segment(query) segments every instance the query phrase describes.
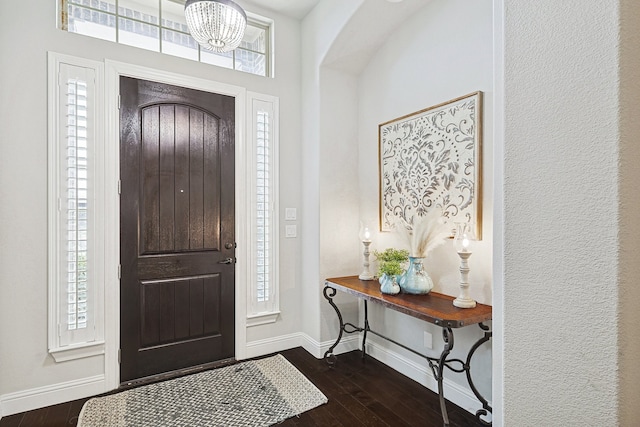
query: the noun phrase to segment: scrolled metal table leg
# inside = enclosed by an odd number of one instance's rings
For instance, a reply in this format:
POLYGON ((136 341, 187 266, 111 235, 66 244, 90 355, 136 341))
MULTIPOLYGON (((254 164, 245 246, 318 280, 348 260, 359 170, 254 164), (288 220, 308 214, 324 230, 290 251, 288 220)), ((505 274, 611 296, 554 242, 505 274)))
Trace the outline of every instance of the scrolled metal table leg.
POLYGON ((475 386, 471 374, 471 361, 475 352, 481 345, 489 340, 492 336, 488 326, 479 322, 479 326, 484 332, 483 336, 471 347, 467 355, 466 361, 458 359, 446 359, 453 348, 454 342, 452 329, 443 327, 442 333, 445 344, 443 351, 439 359, 430 357, 426 357, 434 376, 438 383, 438 392, 440 400, 441 411, 445 427, 449 425, 448 415, 446 410, 443 390, 444 368, 445 366, 454 372, 459 373, 465 373, 469 386, 476 397, 482 405, 482 409, 477 410, 475 416, 479 423, 486 426, 491 426, 492 422, 486 421, 480 417, 487 416, 492 409, 488 402, 480 393, 475 386))
POLYGON ((488 412, 492 412, 492 409, 488 402, 480 393, 473 382, 471 375, 471 360, 476 350, 484 343, 490 340, 492 336, 492 333, 487 326, 482 323, 478 323, 478 325, 484 332, 483 336, 472 346, 467 356, 465 367, 466 374, 468 383, 472 391, 476 397, 481 403, 483 408, 478 410, 475 415, 477 420, 482 424, 486 426, 490 426, 493 424, 484 420, 480 417, 488 415, 488 412))
POLYGON ((442 331, 444 343, 444 347, 438 363, 437 375, 438 391, 442 416, 445 427, 449 426, 449 422, 444 395, 443 383, 444 369, 446 365, 447 358, 454 346, 454 338, 452 329, 448 327, 443 327, 442 331))
POLYGON ((363 330, 362 347, 362 358, 364 361, 366 354, 366 347, 367 332, 371 329, 369 328, 368 315, 368 309, 367 300, 364 300, 364 326, 363 330))
POLYGON ((325 298, 334 309, 338 317, 340 325, 339 334, 336 340, 332 346, 324 353, 324 358, 329 365, 334 365, 336 361, 336 357, 333 353, 334 348, 336 347, 342 338, 345 325, 340 311, 336 305, 333 301, 333 297, 337 294, 337 290, 327 285, 323 290, 323 294, 325 298))

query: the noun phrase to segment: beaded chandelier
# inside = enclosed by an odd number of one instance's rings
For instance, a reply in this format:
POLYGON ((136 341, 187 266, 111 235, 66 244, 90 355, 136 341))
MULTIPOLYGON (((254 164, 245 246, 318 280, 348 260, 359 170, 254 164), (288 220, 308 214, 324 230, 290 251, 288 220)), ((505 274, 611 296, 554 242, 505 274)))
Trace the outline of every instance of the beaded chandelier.
POLYGON ((232 0, 187 0, 185 4, 185 17, 192 37, 205 49, 217 52, 229 52, 238 47, 243 38, 247 22, 246 12, 232 0))

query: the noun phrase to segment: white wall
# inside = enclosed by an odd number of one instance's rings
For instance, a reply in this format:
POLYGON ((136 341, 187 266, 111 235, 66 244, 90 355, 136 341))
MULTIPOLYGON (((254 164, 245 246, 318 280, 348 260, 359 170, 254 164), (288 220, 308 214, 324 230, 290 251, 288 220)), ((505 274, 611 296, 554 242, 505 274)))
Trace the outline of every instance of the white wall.
POLYGON ((637 425, 640 415, 638 404, 638 309, 639 197, 637 192, 639 151, 637 142, 639 105, 637 31, 640 16, 637 1, 607 2, 588 0, 526 2, 505 0, 504 89, 504 285, 503 422, 503 426, 637 425))
MULTIPOLYGON (((463 0, 434 0, 403 23, 377 51, 360 76, 358 91, 360 215, 378 221, 379 203, 378 152, 378 124, 479 90, 484 92, 483 149, 483 238, 469 261, 472 272, 471 296, 479 302, 491 304, 492 215, 493 211, 492 182, 493 85, 492 78, 492 0, 473 1, 463 0)), ((372 307, 370 317, 372 326, 381 330, 385 335, 397 337, 402 343, 430 355, 438 355, 443 348, 439 327, 397 313, 372 307), (423 330, 433 334, 433 349, 424 348, 423 330)), ((435 284, 434 291, 454 296, 459 292, 459 258, 450 244, 444 244, 428 256, 425 265, 435 284)), ((490 346, 484 345, 473 360, 474 380, 486 398, 491 396, 491 357, 490 346)), ((482 335, 479 328, 471 327, 453 331, 456 337, 454 357, 464 357, 470 346, 482 335)), ((378 233, 373 237, 375 249, 382 250, 388 247, 406 248, 405 242, 394 233, 378 233)), ((465 376, 447 372, 446 378, 458 384, 466 384, 465 376)), ((380 342, 380 346, 391 351, 398 351, 396 347, 380 342)), ((421 359, 409 354, 404 356, 418 363, 425 363, 421 359)))
MULTIPOLYGON (((383 1, 351 2, 324 0, 303 20, 303 197, 305 205, 303 252, 305 271, 310 279, 303 282, 303 300, 306 306, 305 331, 326 346, 338 335, 336 315, 319 293, 324 279, 331 276, 359 274, 362 265, 362 247, 356 238, 360 221, 371 221, 375 230, 378 216, 378 184, 377 127, 379 123, 478 90, 485 92, 485 113, 492 110, 492 59, 491 2, 405 0, 394 4, 383 1), (453 21, 462 23, 458 28, 449 24, 453 21)), ((439 355, 442 348, 439 328, 372 305, 370 310, 373 328, 430 355, 439 355), (430 351, 422 347, 424 329, 433 333, 435 348, 430 351)), ((491 140, 485 137, 485 239, 471 261, 476 285, 472 295, 482 302, 491 303, 491 140)), ((370 351, 376 357, 433 388, 435 383, 424 360, 380 341, 370 351)), ((438 284, 437 291, 458 295, 458 261, 453 251, 442 247, 428 266, 438 284)), ((489 398, 491 393, 491 353, 485 346, 474 361, 474 376, 480 389, 489 398)), ((466 381, 459 375, 446 389, 447 396, 459 404, 477 409, 468 389, 457 385, 466 381)), ((479 328, 457 331, 454 356, 459 357, 482 335, 479 328)), ((359 312, 355 298, 339 294, 336 301, 345 317, 351 321, 359 312)), ((392 236, 376 236, 375 248, 383 248, 392 241, 392 236)), ((485 135, 492 135, 491 115, 485 121, 485 135)))
MULTIPOLYGON (((328 273, 336 272, 321 268, 327 245, 335 250, 330 256, 345 256, 346 260, 353 260, 353 255, 343 249, 341 242, 336 241, 331 245, 331 225, 323 217, 321 205, 332 209, 330 195, 326 189, 328 178, 330 187, 336 188, 330 173, 323 172, 324 162, 331 161, 332 165, 344 165, 346 159, 338 157, 349 150, 349 146, 340 145, 345 138, 334 140, 325 137, 332 132, 340 132, 341 126, 331 130, 331 123, 322 122, 322 118, 332 114, 325 101, 330 94, 323 91, 332 89, 322 86, 322 62, 334 41, 348 20, 364 0, 345 2, 341 0, 324 0, 306 16, 302 23, 302 52, 301 57, 302 79, 302 112, 303 130, 301 139, 302 149, 302 175, 303 197, 302 224, 303 242, 302 251, 304 276, 300 286, 306 314, 301 318, 303 332, 316 342, 321 343, 328 338, 326 324, 328 320, 321 318, 321 310, 326 311, 329 306, 321 296, 321 290, 328 273), (336 143, 337 154, 332 157, 330 147, 336 143), (325 251, 320 253, 324 245, 325 251)), ((354 182, 346 182, 344 191, 353 194, 354 182)), ((353 169, 348 165, 344 173, 352 173, 353 169)), ((353 212, 347 213, 353 223, 353 212)), ((348 129, 347 135, 354 134, 348 129)), ((308 345, 307 350, 313 351, 308 345)))
MULTIPOLYGON (((0 251, 0 403, 6 398, 27 397, 63 383, 97 378, 105 372, 103 356, 55 364, 47 352, 47 72, 46 52, 51 51, 98 60, 108 59, 244 87, 248 90, 280 97, 280 162, 281 172, 280 205, 282 219, 285 207, 301 207, 300 120, 300 22, 253 6, 250 11, 275 19, 276 57, 277 73, 274 79, 260 77, 64 32, 56 28, 56 1, 26 0, 20 2, 0 2, 1 25, 0 30, 0 125, 2 131, 0 146, 0 251)), ((281 309, 285 314, 276 323, 267 327, 253 327, 247 332, 250 341, 299 332, 299 318, 302 314, 298 284, 300 280, 300 239, 281 239, 281 309)))
MULTIPOLYGON (((358 138, 357 127, 357 77, 332 70, 322 68, 320 76, 321 91, 320 172, 320 277, 325 278, 346 276, 359 273, 362 246, 358 238, 360 223, 358 200, 358 147, 356 143, 358 138)), ((335 328, 338 323, 334 310, 323 299, 321 304, 322 340, 335 340, 335 328)), ((335 297, 346 322, 356 322, 358 313, 357 302, 341 293, 335 297)))
MULTIPOLYGON (((303 319, 305 333, 328 348, 337 335, 338 322, 334 311, 321 296, 320 292, 326 278, 338 276, 358 274, 362 266, 362 247, 358 239, 360 221, 365 219, 360 213, 359 170, 358 75, 373 53, 388 36, 416 10, 424 6, 424 0, 407 0, 399 4, 371 1, 355 0, 346 2, 341 0, 324 0, 302 21, 303 131, 303 179, 304 221, 303 258, 305 277, 302 292, 307 314, 303 319)), ((335 299, 347 321, 354 321, 358 313, 357 300, 338 293, 335 299)))
MULTIPOLYGON (((303 20, 303 197, 305 206, 303 252, 306 277, 302 289, 307 315, 303 319, 306 333, 327 347, 337 335, 337 317, 319 293, 325 278, 337 275, 352 275, 360 272, 362 247, 356 238, 361 220, 377 223, 378 195, 377 125, 386 120, 478 90, 484 90, 486 97, 486 111, 491 111, 491 3, 487 1, 468 3, 457 1, 450 5, 443 1, 406 0, 401 3, 324 0, 303 20), (426 58, 430 54, 456 58, 460 79, 449 82, 449 67, 440 60, 426 58), (464 31, 459 35, 447 22, 462 20, 464 31), (433 81, 427 83, 423 77, 430 72, 433 81), (447 48, 459 55, 449 55, 447 48)), ((431 331, 438 346, 432 353, 439 355, 441 348, 440 329, 395 313, 371 307, 371 317, 376 328, 420 350, 425 329, 431 331)), ((485 230, 489 239, 483 242, 479 253, 472 262, 477 287, 472 294, 481 302, 491 302, 491 241, 491 172, 485 175, 485 230)), ((424 361, 383 343, 373 349, 373 354, 398 369, 433 387, 434 383, 427 380, 431 375, 424 361)), ((443 249, 431 266, 439 289, 458 295, 457 257, 443 249), (443 265, 441 269, 433 269, 438 262, 443 265), (450 272, 455 276, 447 280, 445 276, 450 272)), ((477 355, 476 379, 485 396, 490 396, 490 352, 484 348, 477 355)), ((337 303, 349 321, 358 313, 357 301, 351 297, 338 294, 337 303)), ((457 331, 457 346, 462 352, 481 336, 478 329, 457 331)), ((491 140, 485 140, 486 168, 491 171, 491 140)), ((469 391, 457 386, 453 385, 466 404, 469 391)), ((485 135, 491 135, 491 117, 485 121, 485 135)), ((376 245, 385 246, 384 236, 376 245)))
MULTIPOLYGON (((403 24, 377 52, 360 76, 358 92, 359 98, 359 162, 360 203, 363 215, 377 220, 379 211, 378 146, 378 124, 479 90, 484 92, 483 149, 483 238, 469 261, 472 272, 472 279, 476 281, 470 289, 472 297, 485 304, 491 304, 492 192, 492 134, 493 130, 492 53, 492 15, 491 0, 472 1, 460 0, 448 1, 434 0, 403 24)), ((457 296, 459 289, 459 258, 450 245, 442 245, 426 261, 426 266, 435 283, 435 291, 457 296)), ((406 246, 401 237, 387 232, 376 234, 376 249, 406 246)))

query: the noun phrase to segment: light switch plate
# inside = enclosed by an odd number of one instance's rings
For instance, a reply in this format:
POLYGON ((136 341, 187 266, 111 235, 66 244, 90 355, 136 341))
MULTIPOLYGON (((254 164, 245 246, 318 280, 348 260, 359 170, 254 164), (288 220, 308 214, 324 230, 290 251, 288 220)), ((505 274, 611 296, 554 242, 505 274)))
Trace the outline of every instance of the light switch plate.
POLYGON ((288 238, 293 238, 297 237, 297 226, 295 225, 286 225, 285 228, 285 237, 288 238))
POLYGON ((297 209, 295 208, 285 208, 285 220, 296 220, 297 218, 297 209))

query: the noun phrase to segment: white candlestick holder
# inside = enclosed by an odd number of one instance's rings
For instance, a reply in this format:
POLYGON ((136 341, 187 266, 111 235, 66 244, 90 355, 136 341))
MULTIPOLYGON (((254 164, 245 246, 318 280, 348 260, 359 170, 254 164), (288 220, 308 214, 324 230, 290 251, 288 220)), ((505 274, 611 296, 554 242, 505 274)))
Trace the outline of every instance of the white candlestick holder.
POLYGON ((460 279, 460 293, 458 297, 453 301, 453 305, 460 308, 472 308, 476 307, 476 301, 470 298, 469 293, 469 285, 468 276, 470 270, 468 266, 468 259, 472 253, 468 251, 457 251, 458 254, 461 260, 460 269, 459 269, 461 278, 460 279))
POLYGON ((371 241, 365 240, 362 242, 364 246, 364 250, 363 255, 364 255, 363 270, 359 277, 360 280, 374 280, 374 276, 370 273, 370 260, 369 262, 370 252, 369 248, 371 241))

